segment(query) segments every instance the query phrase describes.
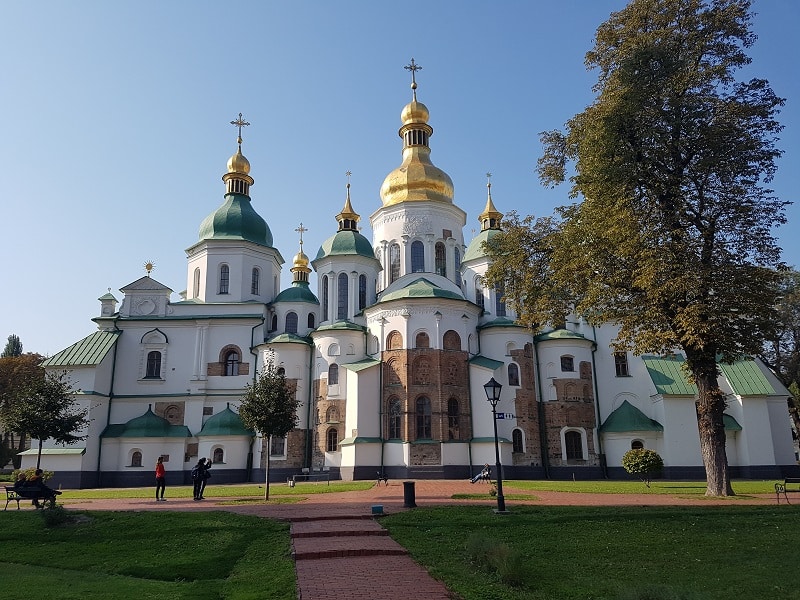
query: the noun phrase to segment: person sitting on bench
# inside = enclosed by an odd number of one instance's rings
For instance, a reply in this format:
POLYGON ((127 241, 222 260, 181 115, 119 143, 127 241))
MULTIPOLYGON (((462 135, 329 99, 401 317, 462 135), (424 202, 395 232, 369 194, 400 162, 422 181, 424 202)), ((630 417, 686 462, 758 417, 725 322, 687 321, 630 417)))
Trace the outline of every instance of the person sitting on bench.
POLYGON ((58 490, 54 490, 46 485, 42 477, 43 471, 40 469, 36 469, 34 475, 27 479, 20 489, 21 496, 28 494, 35 496, 32 502, 38 509, 40 505, 38 497, 42 497, 46 500, 54 503, 56 495, 60 495, 62 492, 58 490))
POLYGON ((491 469, 488 463, 487 463, 480 472, 473 477, 470 481, 474 484, 476 482, 480 480, 489 480, 491 475, 491 469))

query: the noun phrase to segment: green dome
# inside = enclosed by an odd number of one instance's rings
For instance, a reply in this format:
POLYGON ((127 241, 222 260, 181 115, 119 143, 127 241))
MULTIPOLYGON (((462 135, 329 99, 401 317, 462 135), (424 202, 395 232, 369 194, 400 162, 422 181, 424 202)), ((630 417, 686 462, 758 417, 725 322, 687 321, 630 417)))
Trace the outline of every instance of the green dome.
POLYGON ((130 420, 124 425, 124 429, 119 433, 118 437, 132 437, 136 438, 149 437, 192 437, 187 426, 173 425, 165 419, 154 414, 149 406, 147 412, 143 415, 130 420))
POLYGON ((377 261, 372 247, 368 239, 356 231, 344 230, 338 232, 322 244, 315 259, 318 260, 327 256, 338 255, 360 255, 377 261))
POLYGON ((482 231, 472 239, 462 260, 462 263, 473 259, 485 257, 486 254, 483 248, 483 243, 488 241, 501 231, 497 229, 487 229, 482 231))
POLYGON ((233 411, 227 405, 226 409, 208 418, 202 428, 198 436, 220 436, 225 435, 254 436, 255 432, 247 428, 243 423, 239 415, 233 411))
POLYGON ((438 286, 425 278, 420 278, 401 288, 393 291, 381 297, 379 301, 382 303, 394 300, 414 298, 444 298, 456 300, 464 300, 464 297, 457 293, 438 286))
POLYGON ((561 339, 569 339, 586 341, 590 341, 584 335, 569 330, 565 328, 560 328, 540 334, 535 337, 535 341, 538 342, 561 339))
POLYGON ((285 289, 276 296, 274 303, 283 302, 304 302, 319 305, 319 301, 317 298, 309 288, 308 282, 300 281, 295 281, 290 288, 285 289))
POLYGON ((216 210, 204 219, 199 230, 199 240, 216 239, 240 239, 252 242, 262 246, 272 247, 273 239, 270 229, 265 221, 252 207, 249 196, 237 194, 226 194, 224 203, 216 210))

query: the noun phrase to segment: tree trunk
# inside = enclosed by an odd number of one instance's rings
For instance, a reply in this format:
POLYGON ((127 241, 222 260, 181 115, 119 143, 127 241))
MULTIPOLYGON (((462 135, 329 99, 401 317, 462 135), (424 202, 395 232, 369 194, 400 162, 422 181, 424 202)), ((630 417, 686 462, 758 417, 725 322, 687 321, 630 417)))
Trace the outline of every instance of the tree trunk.
POLYGON ((39 439, 39 443, 37 459, 37 464, 36 469, 40 469, 42 467, 40 467, 42 452, 43 440, 39 439))
POLYGON ((266 457, 266 466, 265 489, 265 495, 264 497, 265 501, 269 501, 269 483, 270 461, 271 439, 271 435, 268 439, 266 457))
POLYGON ((703 373, 694 374, 696 384, 698 388, 698 398, 696 402, 696 409, 702 457, 706 473, 707 483, 706 496, 734 496, 730 481, 726 451, 726 437, 723 419, 723 415, 726 404, 725 396, 719 387, 716 374, 716 363, 713 369, 703 369, 703 373))

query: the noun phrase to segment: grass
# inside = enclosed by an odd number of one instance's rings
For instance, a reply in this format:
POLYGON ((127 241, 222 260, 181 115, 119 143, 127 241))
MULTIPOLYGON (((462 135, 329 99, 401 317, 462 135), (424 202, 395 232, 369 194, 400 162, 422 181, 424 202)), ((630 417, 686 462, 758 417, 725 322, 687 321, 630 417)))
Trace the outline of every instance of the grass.
MULTIPOLYGON (((705 496, 706 486, 706 481, 681 481, 653 480, 649 489, 643 482, 636 480, 594 480, 590 481, 522 480, 504 480, 503 485, 510 489, 530 491, 546 491, 592 493, 627 494, 671 494, 690 497, 705 496)), ((737 495, 768 494, 774 494, 774 488, 775 480, 742 480, 733 480, 732 485, 734 491, 737 495)))
POLYGON ((498 516, 484 506, 422 508, 383 517, 381 521, 394 539, 410 550, 411 555, 464 600, 586 600, 653 599, 727 600, 731 598, 800 598, 793 576, 796 566, 792 540, 800 538, 800 507, 731 505, 699 507, 559 507, 513 506, 509 515, 498 516), (484 553, 499 553, 494 559, 483 557, 474 548, 489 548, 484 553))
POLYGON ((0 512, 0 544, 5 550, 0 558, 0 586, 4 597, 26 600, 38 599, 45 593, 63 600, 76 600, 90 597, 110 600, 135 598, 142 600, 166 598, 194 600, 217 599, 257 599, 296 600, 295 572, 290 553, 288 524, 261 518, 219 512, 201 513, 158 512, 98 512, 76 513, 78 522, 54 528, 45 528, 39 511, 0 512))

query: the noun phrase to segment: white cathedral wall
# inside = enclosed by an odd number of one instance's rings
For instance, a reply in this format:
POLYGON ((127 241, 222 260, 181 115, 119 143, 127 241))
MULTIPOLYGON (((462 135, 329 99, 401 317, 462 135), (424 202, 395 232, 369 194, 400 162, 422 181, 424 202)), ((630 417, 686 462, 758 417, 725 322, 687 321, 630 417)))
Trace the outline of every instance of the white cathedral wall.
POLYGON ((220 447, 223 451, 223 461, 219 463, 213 462, 212 468, 217 470, 242 469, 247 465, 247 458, 250 448, 250 442, 251 438, 247 436, 204 436, 199 438, 198 451, 198 457, 194 457, 189 461, 195 463, 201 457, 205 457, 213 461, 214 451, 220 447))
POLYGON ((652 450, 658 453, 663 458, 664 454, 663 447, 663 440, 660 432, 648 432, 616 432, 603 434, 602 441, 602 448, 609 466, 621 466, 623 455, 631 449, 631 443, 635 440, 641 441, 646 449, 652 450))
POLYGON ((380 364, 356 372, 346 369, 339 376, 346 375, 348 393, 346 397, 345 437, 372 437, 376 438, 381 436, 380 391, 380 364))
POLYGON ((448 443, 441 443, 441 465, 464 465, 469 463, 469 447, 467 443, 448 442, 448 443))
POLYGON ((100 462, 100 471, 154 472, 157 458, 163 455, 169 455, 169 462, 165 464, 168 471, 180 471, 184 470, 185 438, 104 438, 100 462), (142 467, 131 467, 131 459, 135 450, 142 453, 142 467))
POLYGON ((791 433, 791 423, 789 418, 787 418, 787 401, 785 397, 779 396, 771 396, 766 401, 766 407, 769 417, 771 436, 767 438, 772 440, 774 453, 776 464, 783 465, 791 465, 796 464, 797 460, 794 444, 791 433))
POLYGON ((701 466, 702 462, 698 427, 696 418, 695 399, 690 397, 672 398, 665 399, 661 398, 657 401, 663 405, 663 418, 661 422, 663 426, 664 451, 662 457, 666 466, 701 466))

